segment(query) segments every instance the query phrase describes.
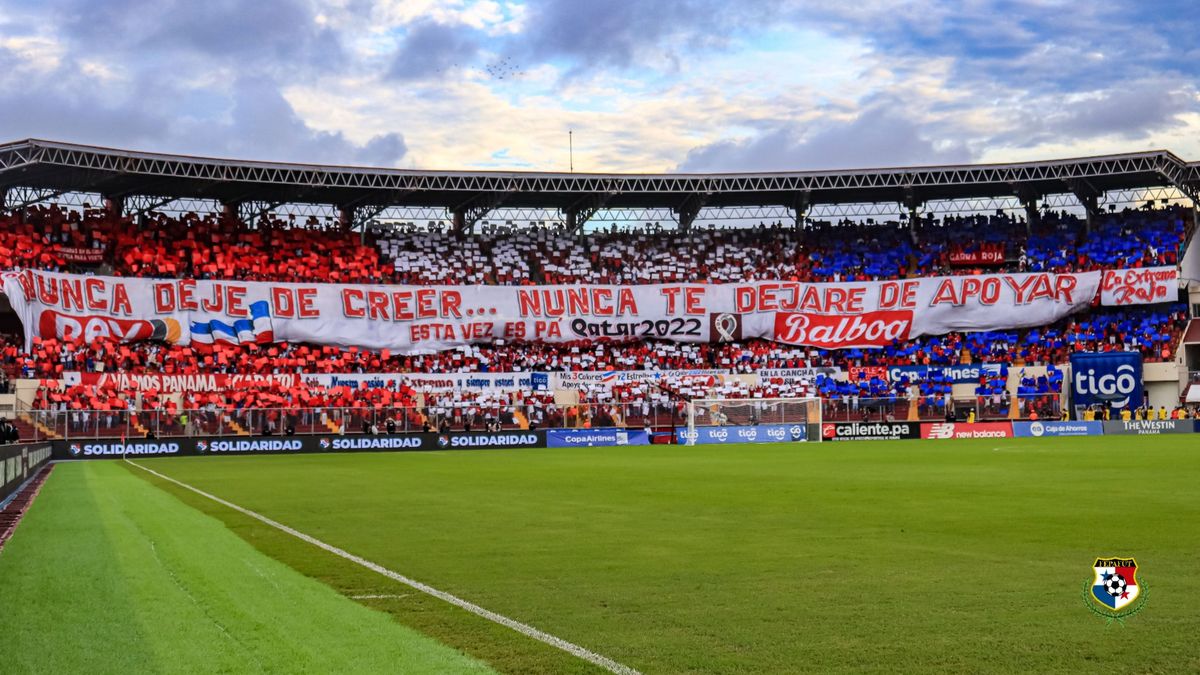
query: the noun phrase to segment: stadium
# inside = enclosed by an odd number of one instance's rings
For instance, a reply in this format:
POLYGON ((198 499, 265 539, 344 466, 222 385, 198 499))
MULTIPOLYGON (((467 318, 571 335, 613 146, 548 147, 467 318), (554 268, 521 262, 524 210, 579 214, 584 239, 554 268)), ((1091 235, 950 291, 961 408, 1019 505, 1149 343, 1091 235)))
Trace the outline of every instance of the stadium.
POLYGON ((897 3, 497 0, 262 0, 256 3, 0 2, 0 478, 0 671, 7 673, 921 673, 1198 672, 1200 517, 1200 89, 1194 74, 1195 12, 1163 3, 897 3))

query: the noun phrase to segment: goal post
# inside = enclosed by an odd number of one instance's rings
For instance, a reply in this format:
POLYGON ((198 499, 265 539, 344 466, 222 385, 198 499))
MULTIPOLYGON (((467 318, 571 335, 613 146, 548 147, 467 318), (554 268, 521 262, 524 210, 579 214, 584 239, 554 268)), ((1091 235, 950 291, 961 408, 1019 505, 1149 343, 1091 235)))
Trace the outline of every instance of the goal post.
POLYGON ((699 442, 739 442, 821 441, 822 406, 819 398, 807 397, 803 398, 769 398, 735 399, 714 398, 694 399, 687 403, 686 414, 687 425, 686 444, 691 446, 699 442))

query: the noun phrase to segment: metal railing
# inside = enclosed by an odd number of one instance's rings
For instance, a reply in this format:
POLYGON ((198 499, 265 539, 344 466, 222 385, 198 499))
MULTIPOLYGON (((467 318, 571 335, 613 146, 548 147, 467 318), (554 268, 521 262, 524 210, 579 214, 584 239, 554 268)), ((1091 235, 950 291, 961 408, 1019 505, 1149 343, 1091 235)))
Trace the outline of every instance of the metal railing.
POLYGON ((973 410, 977 421, 996 421, 1012 419, 1028 419, 1030 412, 1036 412, 1040 419, 1057 419, 1061 412, 1061 394, 1046 394, 1013 396, 1004 394, 966 398, 948 398, 943 395, 922 396, 915 399, 897 397, 884 399, 860 398, 851 396, 823 399, 823 416, 824 421, 938 421, 945 420, 952 416, 956 419, 964 419, 973 410), (1015 401, 1015 415, 1012 409, 1015 401))
MULTIPOLYGON (((648 402, 558 405, 488 404, 387 408, 284 408, 227 410, 215 407, 178 411, 17 410, 15 416, 23 441, 165 437, 196 437, 309 434, 404 433, 428 430, 549 429, 617 427, 657 429, 687 425, 687 409, 676 402, 658 403, 648 402)), ((886 399, 843 397, 822 400, 823 421, 935 421, 947 419, 948 412, 961 420, 973 409, 977 420, 1028 419, 1032 410, 1042 419, 1058 419, 1061 410, 1059 394, 1014 397, 996 396, 950 399, 940 396, 886 399), (1016 414, 1011 409, 1015 400, 1016 414)))
POLYGON ((512 429, 551 429, 604 427, 653 428, 686 425, 686 412, 675 405, 625 403, 620 404, 526 405, 402 408, 290 408, 226 410, 209 408, 179 411, 20 410, 15 415, 24 440, 58 440, 112 438, 181 437, 312 434, 403 433, 427 430, 482 431, 489 428, 512 429))

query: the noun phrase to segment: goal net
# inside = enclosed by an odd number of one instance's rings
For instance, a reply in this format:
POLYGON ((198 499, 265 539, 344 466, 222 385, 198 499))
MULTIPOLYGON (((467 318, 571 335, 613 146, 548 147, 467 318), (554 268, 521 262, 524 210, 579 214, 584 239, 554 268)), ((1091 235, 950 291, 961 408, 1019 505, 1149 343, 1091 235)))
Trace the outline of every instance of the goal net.
POLYGON ((821 441, 820 426, 823 418, 820 398, 757 398, 753 399, 694 399, 687 403, 687 429, 685 437, 687 445, 694 445, 698 443, 812 441, 821 441))

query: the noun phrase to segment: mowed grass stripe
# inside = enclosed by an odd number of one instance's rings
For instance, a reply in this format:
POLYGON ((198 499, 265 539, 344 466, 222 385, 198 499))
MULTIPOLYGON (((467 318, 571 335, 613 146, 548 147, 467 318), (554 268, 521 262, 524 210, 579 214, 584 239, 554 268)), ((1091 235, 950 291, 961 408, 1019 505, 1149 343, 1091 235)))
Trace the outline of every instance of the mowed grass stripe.
POLYGON ((197 511, 110 461, 58 465, 0 560, 0 635, 4 636, 3 658, 6 672, 60 673, 75 672, 277 672, 492 672, 485 665, 391 620, 387 615, 357 604, 254 549, 216 520, 197 511))
MULTIPOLYGON (((515 631, 520 634, 559 649, 617 675, 639 675, 637 671, 596 653, 508 617, 503 616, 463 599, 435 588, 348 552, 245 508, 131 461, 126 460, 126 464, 251 518, 326 552, 428 595, 487 620, 515 631)), ((356 599, 378 599, 379 596, 350 596, 356 599)))
MULTIPOLYGON (((1158 672, 1200 671, 1194 635, 1200 632, 1200 581, 1195 562, 1200 541, 1200 445, 1193 436, 742 446, 612 448, 138 460, 175 477, 405 574, 593 649, 645 672, 1059 672, 1106 669, 1158 672), (1093 555, 1134 554, 1153 590, 1151 603, 1118 637, 1082 605, 1081 586, 1090 576, 1093 555)), ((514 673, 538 664, 506 654, 521 648, 507 636, 460 630, 445 608, 403 597, 378 603, 403 621, 514 673)), ((265 543, 263 549, 351 595, 398 593, 308 552, 265 543)), ((246 538, 268 537, 250 526, 233 525, 246 538)))
MULTIPOLYGON (((496 670, 507 673, 585 675, 604 673, 603 669, 544 643, 531 639, 508 628, 448 604, 331 553, 315 547, 289 534, 177 485, 120 463, 122 469, 153 484, 199 511, 223 521, 228 528, 263 553, 367 606, 387 613, 400 623, 486 662, 496 670)), ((290 488, 264 476, 264 489, 273 494, 290 492, 290 488)), ((178 465, 154 463, 156 469, 169 476, 178 465)), ((330 499, 331 495, 322 490, 318 499, 330 499)), ((322 470, 313 466, 314 479, 322 470)), ((323 537, 330 532, 321 528, 323 537)), ((211 486, 216 493, 221 486, 211 486)))

